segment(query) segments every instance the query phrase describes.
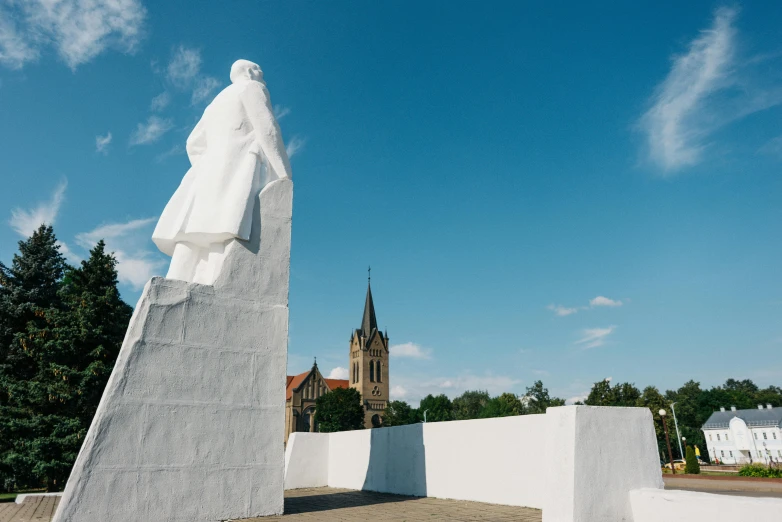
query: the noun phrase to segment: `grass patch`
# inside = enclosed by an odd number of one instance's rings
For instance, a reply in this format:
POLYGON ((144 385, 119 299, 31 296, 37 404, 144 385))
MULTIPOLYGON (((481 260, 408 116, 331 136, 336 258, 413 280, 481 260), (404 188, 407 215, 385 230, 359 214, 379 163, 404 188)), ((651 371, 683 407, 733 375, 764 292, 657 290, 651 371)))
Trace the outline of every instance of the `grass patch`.
POLYGON ((0 502, 11 502, 15 501, 17 494, 18 493, 0 493, 0 502))

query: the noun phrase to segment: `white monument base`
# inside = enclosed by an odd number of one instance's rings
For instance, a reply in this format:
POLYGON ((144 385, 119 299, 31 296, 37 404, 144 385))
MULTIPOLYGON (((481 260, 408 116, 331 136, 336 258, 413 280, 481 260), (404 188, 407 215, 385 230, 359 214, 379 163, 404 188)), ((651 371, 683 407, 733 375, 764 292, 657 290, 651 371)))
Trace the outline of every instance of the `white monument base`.
POLYGON ((54 522, 127 521, 216 521, 279 514, 283 512, 284 415, 288 320, 288 297, 292 182, 286 178, 267 184, 256 203, 251 240, 228 243, 224 267, 214 287, 155 277, 147 284, 135 310, 120 353, 57 510, 54 522))

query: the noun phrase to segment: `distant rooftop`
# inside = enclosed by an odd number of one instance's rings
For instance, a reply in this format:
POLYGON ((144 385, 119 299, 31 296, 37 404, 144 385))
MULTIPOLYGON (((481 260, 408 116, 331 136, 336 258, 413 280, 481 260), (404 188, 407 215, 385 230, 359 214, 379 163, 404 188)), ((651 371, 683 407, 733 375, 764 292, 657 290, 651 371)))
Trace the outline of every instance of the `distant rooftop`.
POLYGON ((708 429, 727 428, 731 419, 737 416, 744 421, 748 427, 770 427, 774 426, 782 428, 782 408, 765 408, 747 409, 734 411, 730 410, 714 412, 702 427, 702 429, 708 429))

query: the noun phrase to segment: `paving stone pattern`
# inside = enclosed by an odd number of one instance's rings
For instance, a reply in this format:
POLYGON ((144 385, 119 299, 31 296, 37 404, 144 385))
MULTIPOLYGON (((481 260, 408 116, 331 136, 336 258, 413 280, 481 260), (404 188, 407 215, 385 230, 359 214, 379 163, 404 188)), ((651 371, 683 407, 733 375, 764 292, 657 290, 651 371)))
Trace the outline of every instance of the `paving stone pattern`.
MULTIPOLYGON (((266 522, 279 521, 288 522, 324 520, 337 521, 387 520, 415 522, 422 521, 473 521, 477 520, 496 521, 541 522, 543 514, 540 510, 473 502, 412 497, 370 492, 328 488, 295 489, 285 492, 285 516, 246 519, 242 522, 266 522)), ((23 504, 0 503, 0 522, 49 522, 53 516, 59 497, 28 498, 23 504)))

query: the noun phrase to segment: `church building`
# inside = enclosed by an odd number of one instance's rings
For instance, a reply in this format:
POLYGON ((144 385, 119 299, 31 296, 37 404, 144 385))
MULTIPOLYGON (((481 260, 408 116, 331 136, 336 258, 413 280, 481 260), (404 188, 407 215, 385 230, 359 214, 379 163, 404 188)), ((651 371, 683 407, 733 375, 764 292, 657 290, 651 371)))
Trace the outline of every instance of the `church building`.
POLYGON ((349 380, 323 378, 315 362, 309 371, 293 376, 287 376, 285 420, 286 431, 285 436, 286 444, 290 433, 303 431, 318 432, 314 419, 316 398, 336 388, 356 388, 361 395, 365 416, 365 428, 380 427, 382 424, 382 416, 389 399, 389 337, 379 330, 371 290, 371 284, 368 282, 364 311, 360 328, 352 331, 349 343, 349 380))

